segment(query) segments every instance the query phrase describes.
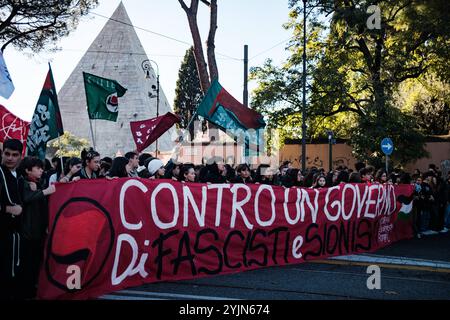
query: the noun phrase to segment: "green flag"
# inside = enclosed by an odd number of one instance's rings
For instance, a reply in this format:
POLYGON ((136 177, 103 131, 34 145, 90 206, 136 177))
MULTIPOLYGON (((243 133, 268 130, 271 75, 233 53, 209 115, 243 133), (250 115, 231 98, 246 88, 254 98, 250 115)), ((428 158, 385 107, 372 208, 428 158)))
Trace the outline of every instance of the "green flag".
POLYGON ((27 141, 27 156, 35 156, 41 159, 45 159, 46 148, 47 142, 64 134, 61 116, 59 108, 58 100, 50 64, 49 65, 49 70, 35 110, 31 123, 27 141))
POLYGON ((258 146, 263 146, 264 142, 264 128, 266 125, 262 115, 251 109, 243 105, 224 89, 216 79, 212 83, 196 112, 201 116, 217 126, 231 136, 244 139, 245 143, 252 149, 257 150, 258 146))
POLYGON ((117 122, 118 113, 118 97, 122 97, 126 93, 127 89, 121 86, 117 81, 104 78, 83 72, 84 81, 89 119, 100 119, 117 122))

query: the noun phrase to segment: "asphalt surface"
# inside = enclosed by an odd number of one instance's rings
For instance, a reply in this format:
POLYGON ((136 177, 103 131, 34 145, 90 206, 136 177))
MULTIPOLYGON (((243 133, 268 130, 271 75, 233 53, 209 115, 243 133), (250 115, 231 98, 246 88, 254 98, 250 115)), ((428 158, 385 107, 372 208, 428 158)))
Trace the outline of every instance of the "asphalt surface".
MULTIPOLYGON (((368 289, 367 280, 371 274, 367 274, 367 265, 345 263, 338 261, 319 261, 287 266, 266 268, 234 274, 193 280, 149 284, 106 295, 101 299, 122 300, 219 300, 233 299, 254 300, 345 300, 350 299, 373 300, 450 300, 450 269, 438 270, 433 271, 416 268, 413 260, 412 265, 406 267, 393 265, 388 268, 380 267, 381 283, 381 289, 368 289)), ((412 239, 398 242, 374 253, 377 257, 397 257, 450 262, 450 233, 424 237, 420 239, 412 239)))
POLYGON ((450 231, 449 233, 428 236, 424 236, 420 239, 416 238, 412 239, 399 241, 388 247, 383 248, 374 253, 380 255, 403 257, 431 260, 445 261, 450 262, 450 231))

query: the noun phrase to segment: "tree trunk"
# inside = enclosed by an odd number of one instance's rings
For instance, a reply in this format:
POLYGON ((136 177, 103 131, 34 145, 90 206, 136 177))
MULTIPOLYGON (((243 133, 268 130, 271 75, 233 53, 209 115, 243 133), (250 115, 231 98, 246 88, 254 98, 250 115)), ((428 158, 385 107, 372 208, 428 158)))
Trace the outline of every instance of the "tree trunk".
POLYGON ((210 6, 211 10, 210 17, 210 27, 209 34, 207 42, 207 52, 210 76, 211 83, 214 79, 218 79, 219 75, 216 61, 215 52, 215 36, 217 28, 217 0, 212 0, 210 6))
MULTIPOLYGON (((186 12, 193 40, 194 44, 194 54, 198 71, 202 91, 205 96, 212 81, 218 77, 218 70, 215 55, 215 36, 217 28, 217 0, 212 0, 209 4, 207 1, 201 0, 204 3, 210 7, 210 28, 207 43, 207 53, 209 66, 207 65, 204 57, 202 44, 197 22, 197 16, 199 0, 191 0, 191 8, 187 7, 183 0, 178 0, 184 11, 186 12)), ((209 131, 210 140, 218 140, 218 128, 211 123, 208 123, 209 131)))
POLYGON ((209 76, 206 61, 204 56, 203 51, 202 43, 198 27, 197 20, 197 15, 199 0, 192 0, 190 8, 185 4, 183 0, 178 0, 183 9, 186 13, 187 17, 194 44, 194 54, 199 75, 199 77, 202 91, 205 95, 210 85, 209 76))
POLYGON ((386 88, 385 84, 381 78, 382 58, 382 52, 384 44, 383 35, 380 35, 376 40, 373 64, 372 69, 372 77, 373 81, 374 97, 375 107, 377 118, 377 122, 383 120, 386 114, 386 88))

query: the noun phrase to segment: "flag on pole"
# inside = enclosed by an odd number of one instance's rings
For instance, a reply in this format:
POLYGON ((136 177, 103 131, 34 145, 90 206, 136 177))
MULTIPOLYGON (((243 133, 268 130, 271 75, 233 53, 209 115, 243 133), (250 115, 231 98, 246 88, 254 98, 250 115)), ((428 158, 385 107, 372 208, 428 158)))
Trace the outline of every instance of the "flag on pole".
POLYGON ((260 145, 263 137, 262 130, 266 124, 261 114, 251 109, 246 107, 238 101, 222 87, 218 81, 214 79, 207 93, 198 108, 197 113, 229 134, 236 137, 243 137, 248 145, 260 145))
POLYGON ((15 89, 15 88, 8 70, 2 53, 0 49, 0 96, 2 96, 7 99, 11 96, 15 89))
POLYGON ((13 114, 2 105, 0 105, 0 142, 4 143, 5 140, 10 139, 16 139, 21 141, 25 146, 29 130, 30 126, 30 123, 21 119, 13 114))
POLYGON ((176 115, 169 112, 164 115, 156 118, 140 121, 130 122, 130 126, 132 133, 138 152, 142 151, 149 146, 168 130, 176 123, 180 123, 181 119, 176 115))
POLYGON ((42 90, 33 116, 27 141, 27 152, 28 156, 35 156, 43 160, 45 156, 47 142, 64 134, 63 126, 59 107, 57 95, 50 64, 49 65, 49 70, 42 90))
POLYGON ((121 86, 117 81, 100 77, 87 73, 83 72, 84 81, 89 119, 101 119, 116 122, 118 115, 118 97, 122 97, 126 93, 127 89, 121 86))

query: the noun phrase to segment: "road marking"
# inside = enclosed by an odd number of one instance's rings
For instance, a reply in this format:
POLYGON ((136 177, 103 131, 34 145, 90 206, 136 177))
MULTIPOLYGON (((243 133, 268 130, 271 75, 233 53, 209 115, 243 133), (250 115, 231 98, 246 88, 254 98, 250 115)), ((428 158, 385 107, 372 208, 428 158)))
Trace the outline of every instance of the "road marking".
POLYGON ((99 298, 99 299, 106 300, 168 300, 166 299, 152 298, 148 298, 144 297, 136 296, 118 295, 110 294, 108 295, 104 295, 100 297, 99 298))
MULTIPOLYGON (((358 273, 334 271, 314 270, 298 268, 293 268, 290 270, 294 270, 302 272, 315 273, 329 274, 342 275, 346 275, 354 277, 358 277, 367 278, 367 274, 358 274, 358 273)), ((431 283, 437 284, 450 285, 450 282, 442 281, 430 280, 426 279, 414 278, 390 276, 383 275, 384 280, 385 279, 390 279, 408 281, 420 282, 431 283)))
POLYGON ((444 273, 450 273, 450 263, 442 261, 416 259, 400 257, 385 256, 371 255, 368 254, 364 255, 355 255, 332 257, 325 260, 319 260, 307 261, 311 263, 316 263, 340 265, 348 265, 367 266, 375 264, 386 268, 425 271, 444 273))
MULTIPOLYGON (((179 299, 189 299, 212 300, 240 300, 237 299, 222 297, 206 296, 194 295, 176 294, 160 292, 148 292, 144 291, 126 290, 118 291, 113 296, 122 296, 127 298, 130 297, 136 297, 136 295, 140 295, 150 297, 158 297, 163 298, 163 297, 179 299), (126 294, 124 296, 119 294, 126 294)), ((151 299, 145 299, 143 296, 142 300, 153 300, 151 299)), ((102 298, 106 296, 102 296, 102 298)), ((138 300, 140 299, 135 299, 138 300)), ((164 299, 159 299, 162 300, 164 299)))

